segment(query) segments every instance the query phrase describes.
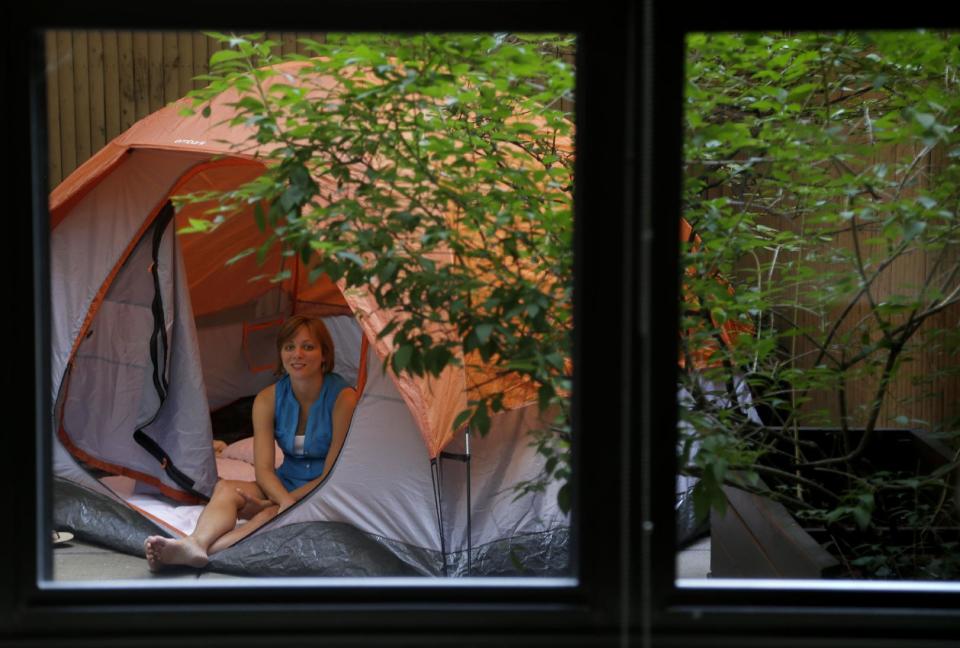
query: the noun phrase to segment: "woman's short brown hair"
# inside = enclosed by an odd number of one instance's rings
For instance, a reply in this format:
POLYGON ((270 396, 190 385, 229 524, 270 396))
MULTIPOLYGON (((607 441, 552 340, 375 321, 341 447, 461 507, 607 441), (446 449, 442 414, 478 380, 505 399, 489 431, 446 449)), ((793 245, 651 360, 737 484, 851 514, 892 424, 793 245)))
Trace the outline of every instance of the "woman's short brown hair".
POLYGON ((277 335, 277 354, 278 364, 276 374, 281 375, 285 373, 282 362, 281 351, 285 343, 294 337, 301 326, 306 326, 312 336, 320 344, 322 355, 322 371, 324 375, 333 371, 335 360, 335 354, 333 340, 323 321, 319 318, 301 315, 293 315, 282 324, 277 335))

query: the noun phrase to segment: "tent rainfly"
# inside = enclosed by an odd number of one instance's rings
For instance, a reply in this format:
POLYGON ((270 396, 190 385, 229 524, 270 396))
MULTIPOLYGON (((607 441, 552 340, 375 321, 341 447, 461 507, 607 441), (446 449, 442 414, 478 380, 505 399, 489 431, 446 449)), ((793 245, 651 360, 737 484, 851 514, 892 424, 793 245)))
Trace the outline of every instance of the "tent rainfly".
POLYGON ((229 95, 214 101, 211 118, 179 115, 184 99, 146 117, 107 145, 63 181, 51 194, 52 372, 55 495, 54 521, 58 528, 139 556, 146 536, 159 531, 172 536, 189 533, 218 477, 253 480, 251 442, 242 439, 217 456, 212 445, 211 412, 252 395, 273 381, 276 328, 293 312, 323 317, 336 343, 336 369, 362 393, 343 447, 329 476, 308 496, 230 548, 213 555, 208 569, 251 575, 560 575, 568 573, 569 517, 557 508, 556 487, 518 497, 514 485, 542 474, 543 460, 531 445, 527 431, 546 424, 536 405, 518 405, 493 417, 490 434, 482 437, 452 430, 455 417, 466 405, 469 378, 463 368, 449 368, 437 379, 401 377, 381 369, 393 339, 377 337, 389 319, 367 294, 323 279, 311 284, 299 259, 272 252, 260 267, 251 255, 227 266, 226 261, 266 240, 250 215, 228 219, 215 233, 196 237, 176 234, 203 206, 174 210, 170 197, 197 191, 230 189, 256 177, 266 168, 252 149, 239 153, 234 145, 248 140, 248 129, 222 125, 231 112, 229 95), (275 284, 249 278, 289 269, 289 279, 275 284))

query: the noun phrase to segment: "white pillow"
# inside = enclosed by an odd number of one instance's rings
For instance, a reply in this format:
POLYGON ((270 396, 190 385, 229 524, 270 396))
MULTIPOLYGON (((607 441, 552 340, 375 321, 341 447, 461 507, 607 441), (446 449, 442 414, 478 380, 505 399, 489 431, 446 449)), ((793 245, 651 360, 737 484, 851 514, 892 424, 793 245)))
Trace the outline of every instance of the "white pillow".
MULTIPOLYGON (((254 437, 250 436, 227 446, 219 456, 219 457, 239 460, 254 465, 254 437)), ((277 468, 283 463, 283 454, 278 445, 274 441, 275 468, 277 468)))

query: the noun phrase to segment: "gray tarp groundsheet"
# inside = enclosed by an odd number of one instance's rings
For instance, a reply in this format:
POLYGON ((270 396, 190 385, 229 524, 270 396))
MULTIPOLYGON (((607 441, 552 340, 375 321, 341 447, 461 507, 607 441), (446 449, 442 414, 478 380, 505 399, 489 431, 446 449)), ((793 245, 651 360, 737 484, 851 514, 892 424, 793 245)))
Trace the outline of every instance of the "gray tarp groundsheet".
MULTIPOLYGON (((381 577, 414 576, 448 576, 569 576, 570 532, 566 527, 504 539, 448 555, 445 569, 442 553, 408 545, 359 531, 351 525, 339 522, 319 521, 294 524, 259 533, 212 557, 208 570, 250 576, 381 577)), ((163 532, 148 519, 119 502, 88 490, 69 481, 54 478, 54 516, 55 528, 72 531, 78 538, 133 555, 142 556, 145 537, 163 532)))

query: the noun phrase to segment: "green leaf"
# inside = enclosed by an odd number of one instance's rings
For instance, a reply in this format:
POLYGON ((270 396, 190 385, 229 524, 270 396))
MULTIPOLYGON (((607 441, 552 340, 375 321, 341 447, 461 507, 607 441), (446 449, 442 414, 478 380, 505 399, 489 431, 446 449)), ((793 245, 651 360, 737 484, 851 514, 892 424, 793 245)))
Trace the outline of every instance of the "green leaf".
POLYGON ((460 429, 470 418, 472 414, 472 409, 465 409, 458 414, 454 421, 452 427, 455 432, 460 430, 460 429))
POLYGON ((257 250, 256 256, 257 264, 261 266, 265 262, 267 255, 273 246, 274 240, 273 236, 266 241, 262 244, 261 244, 257 250))
POLYGON ((538 389, 538 405, 541 412, 546 410, 555 394, 554 388, 548 384, 542 384, 538 389))
POLYGON ((711 495, 704 481, 700 480, 694 487, 692 494, 695 518, 699 521, 703 521, 709 518, 711 506, 711 495))
POLYGON ((563 485, 558 491, 557 496, 557 504, 561 511, 566 514, 570 513, 571 509, 571 490, 569 482, 563 485))
POLYGON ((865 530, 869 527, 871 519, 871 511, 865 508, 860 507, 856 507, 851 510, 852 516, 860 529, 865 530))
POLYGON ((544 468, 544 472, 548 475, 552 475, 557 465, 559 458, 556 456, 550 456, 547 461, 544 468))
POLYGON ((212 228, 212 224, 210 221, 191 218, 188 219, 189 224, 193 231, 198 232, 203 232, 208 231, 212 228))
POLYGON ((434 376, 439 376, 448 364, 452 357, 448 350, 443 347, 432 347, 424 355, 423 360, 424 366, 427 372, 434 376))
POLYGON ((361 267, 364 265, 362 258, 355 253, 347 251, 340 251, 335 254, 341 258, 346 259, 361 267))
POLYGON ((926 222, 922 220, 911 220, 903 228, 903 237, 905 241, 911 241, 924 232, 927 226, 926 222))
POLYGON ((291 271, 288 269, 279 272, 270 278, 270 283, 281 283, 289 279, 292 275, 291 271))
POLYGON ((709 468, 712 472, 714 481, 717 483, 723 483, 726 476, 727 468, 728 464, 727 460, 721 457, 716 457, 709 468))
POLYGON ((232 265, 238 261, 252 254, 256 251, 256 248, 248 248, 243 251, 232 257, 224 263, 228 266, 232 265))
POLYGON ((725 515, 727 508, 727 499, 721 488, 719 486, 711 491, 711 506, 717 513, 721 517, 725 515))
POLYGON ((484 344, 488 342, 494 329, 493 324, 483 323, 477 325, 474 330, 480 343, 484 344))
POLYGON ((248 58, 245 54, 244 54, 235 50, 225 49, 223 50, 219 50, 212 55, 209 62, 210 66, 214 66, 225 62, 248 58))
POLYGON ((482 436, 485 436, 489 431, 491 421, 490 420, 488 411, 485 403, 481 401, 477 405, 472 421, 475 428, 482 436))
POLYGON ((399 324, 399 320, 392 320, 378 332, 377 337, 378 340, 386 337, 396 329, 399 324))
POLYGON ((399 374, 405 370, 410 364, 414 350, 412 346, 405 345, 398 348, 393 355, 392 360, 393 366, 395 373, 399 374))
POLYGON ((936 123, 936 119, 935 115, 928 113, 918 112, 914 112, 914 118, 924 129, 929 129, 936 123))

